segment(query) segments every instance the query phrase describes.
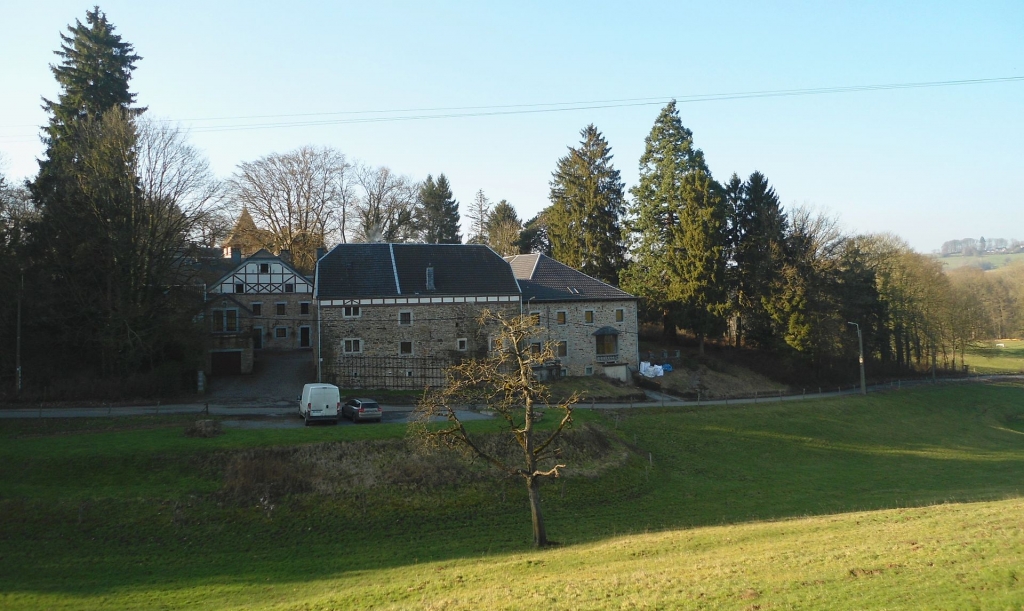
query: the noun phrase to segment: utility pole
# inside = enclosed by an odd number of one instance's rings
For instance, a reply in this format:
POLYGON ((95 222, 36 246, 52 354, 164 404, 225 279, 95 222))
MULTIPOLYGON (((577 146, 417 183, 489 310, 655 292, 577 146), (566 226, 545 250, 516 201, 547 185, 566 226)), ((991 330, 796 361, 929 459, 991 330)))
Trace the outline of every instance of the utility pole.
POLYGON ((15 365, 15 387, 16 395, 20 395, 22 388, 21 346, 21 310, 24 285, 24 275, 22 271, 21 276, 17 300, 16 315, 16 342, 15 365))
POLYGON ((856 327, 859 347, 859 366, 860 376, 861 394, 866 396, 866 386, 863 345, 861 328, 858 323, 848 322, 848 324, 856 327))

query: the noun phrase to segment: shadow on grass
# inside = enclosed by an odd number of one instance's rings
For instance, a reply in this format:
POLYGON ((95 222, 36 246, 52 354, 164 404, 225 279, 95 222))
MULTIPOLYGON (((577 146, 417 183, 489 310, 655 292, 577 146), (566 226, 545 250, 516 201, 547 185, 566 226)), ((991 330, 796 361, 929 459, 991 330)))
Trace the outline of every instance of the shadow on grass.
MULTIPOLYGON (((594 479, 556 480, 542 489, 549 536, 569 546, 624 534, 949 502, 987 500, 1018 496, 1024 456, 1017 425, 1024 411, 1020 386, 977 386, 925 389, 874 397, 800 404, 676 410, 646 409, 591 416, 635 449, 627 465, 594 479)), ((298 583, 432 561, 461 559, 530 550, 530 521, 524 486, 516 481, 500 481, 465 489, 422 492, 395 489, 333 498, 310 496, 262 498, 243 504, 226 502, 213 495, 185 495, 167 500, 124 498, 47 501, 39 499, 0 498, 0 592, 94 597, 147 589, 157 593, 211 587, 232 591, 256 584, 298 583)))

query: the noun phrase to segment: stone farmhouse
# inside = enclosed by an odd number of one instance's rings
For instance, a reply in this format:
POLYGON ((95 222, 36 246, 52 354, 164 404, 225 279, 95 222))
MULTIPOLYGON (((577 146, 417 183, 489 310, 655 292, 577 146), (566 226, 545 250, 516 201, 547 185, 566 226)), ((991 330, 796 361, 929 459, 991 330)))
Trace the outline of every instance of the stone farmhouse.
POLYGON ((589 276, 542 254, 526 254, 506 258, 521 288, 524 313, 532 315, 545 332, 537 341, 555 342, 555 352, 563 368, 562 375, 580 376, 599 374, 625 382, 630 379, 630 368, 636 370, 639 363, 637 298, 617 288, 589 276))
POLYGON ((227 258, 208 266, 207 273, 219 273, 218 278, 206 286, 204 324, 208 325, 209 339, 205 371, 212 376, 251 373, 256 351, 271 350, 312 349, 315 342, 316 316, 313 295, 313 281, 290 266, 288 251, 283 251, 279 257, 262 248, 243 260, 240 248, 229 248, 227 258))
POLYGON ((510 316, 521 314, 520 288, 509 265, 488 246, 456 244, 372 244, 340 244, 317 261, 315 298, 319 317, 319 344, 316 348, 321 380, 347 388, 420 388, 443 383, 443 368, 467 356, 483 356, 489 348, 494 328, 482 328, 477 322, 484 309, 510 316))

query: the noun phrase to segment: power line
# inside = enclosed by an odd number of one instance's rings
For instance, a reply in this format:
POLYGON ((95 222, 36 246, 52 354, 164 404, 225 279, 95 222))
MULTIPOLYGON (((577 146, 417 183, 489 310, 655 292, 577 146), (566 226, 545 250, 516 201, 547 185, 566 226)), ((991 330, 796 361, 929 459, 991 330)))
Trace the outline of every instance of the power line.
MULTIPOLYGON (((661 105, 673 99, 679 104, 751 99, 829 95, 866 92, 1015 83, 1024 81, 1024 76, 914 82, 771 90, 762 90, 722 93, 611 99, 583 101, 492 105, 360 110, 214 117, 204 117, 180 120, 165 119, 160 121, 192 123, 211 121, 246 121, 258 119, 285 119, 319 117, 339 117, 330 119, 196 126, 191 131, 198 133, 240 131, 264 129, 443 119, 471 118, 563 112, 661 105)), ((0 136, 1 139, 26 137, 22 135, 0 136)))

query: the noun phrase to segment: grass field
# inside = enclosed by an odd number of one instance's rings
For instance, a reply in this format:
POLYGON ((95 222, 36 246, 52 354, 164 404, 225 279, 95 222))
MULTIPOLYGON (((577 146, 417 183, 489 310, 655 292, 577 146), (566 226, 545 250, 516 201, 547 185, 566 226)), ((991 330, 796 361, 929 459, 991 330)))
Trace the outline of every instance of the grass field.
POLYGON ((529 549, 530 525, 525 493, 518 482, 477 483, 458 487, 371 486, 334 496, 307 494, 239 499, 224 494, 224 465, 245 448, 402 437, 402 425, 234 431, 213 439, 184 438, 180 419, 138 419, 111 429, 110 421, 72 422, 7 421, 0 423, 0 609, 194 608, 199 609, 495 608, 910 609, 1020 609, 1024 604, 1024 501, 1020 495, 1024 465, 1024 387, 1006 384, 931 388, 817 402, 690 409, 645 409, 580 413, 579 424, 598 424, 632 448, 627 462, 596 477, 580 476, 558 481, 542 489, 550 536, 562 545, 543 551, 529 549))
POLYGON ((1024 373, 1024 340, 1008 340, 994 340, 976 343, 968 347, 965 356, 965 362, 969 367, 971 371, 984 374, 1005 373, 1024 373))
POLYGON ((984 256, 960 256, 936 257, 943 265, 945 269, 951 270, 967 266, 974 266, 983 269, 996 269, 1012 265, 1024 263, 1024 253, 1014 253, 1010 254, 995 254, 984 256))

